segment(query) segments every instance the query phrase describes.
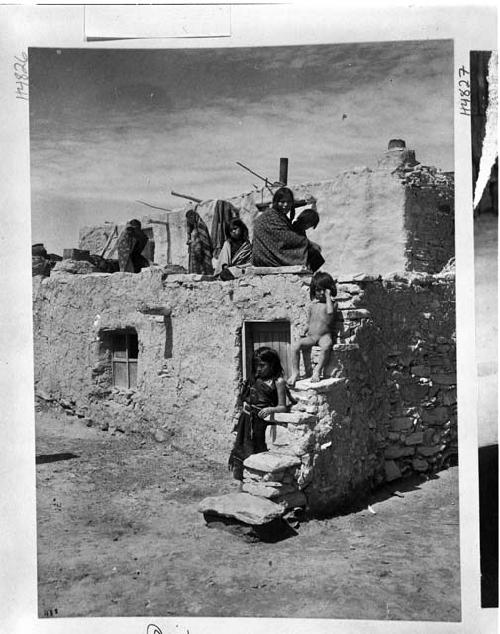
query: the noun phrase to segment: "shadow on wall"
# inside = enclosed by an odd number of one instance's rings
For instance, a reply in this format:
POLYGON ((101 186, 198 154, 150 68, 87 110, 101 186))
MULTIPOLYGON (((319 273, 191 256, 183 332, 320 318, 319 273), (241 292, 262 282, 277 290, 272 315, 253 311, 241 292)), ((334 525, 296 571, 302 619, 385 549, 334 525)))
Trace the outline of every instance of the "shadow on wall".
POLYGON ((171 315, 167 315, 169 316, 164 316, 165 338, 164 359, 171 359, 173 356, 173 328, 171 315))

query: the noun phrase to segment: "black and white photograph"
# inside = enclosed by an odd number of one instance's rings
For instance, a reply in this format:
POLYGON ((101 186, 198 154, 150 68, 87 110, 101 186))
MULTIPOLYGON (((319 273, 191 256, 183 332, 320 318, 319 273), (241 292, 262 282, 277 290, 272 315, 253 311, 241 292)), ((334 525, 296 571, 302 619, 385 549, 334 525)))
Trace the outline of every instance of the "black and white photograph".
POLYGON ((454 289, 453 42, 446 40, 313 46, 161 51, 30 49, 30 123, 33 245, 39 615, 94 616, 185 615, 460 620, 454 289))
MULTIPOLYGON (((206 41, 164 46, 116 33, 108 37, 97 29, 79 46, 72 37, 35 38, 14 56, 17 105, 26 108, 29 178, 25 256, 29 323, 30 408, 34 549, 35 618, 47 631, 59 621, 92 625, 112 616, 149 634, 170 632, 168 623, 190 622, 180 632, 230 627, 226 617, 260 625, 303 619, 308 628, 346 623, 363 632, 387 623, 395 631, 463 631, 472 611, 498 606, 498 547, 494 481, 497 471, 497 217, 496 167, 485 179, 484 137, 496 147, 496 136, 485 123, 488 97, 469 92, 480 67, 494 94, 496 54, 463 55, 464 45, 449 33, 418 29, 410 36, 309 39, 288 44, 268 36, 257 44, 206 41), (475 251, 475 300, 465 308, 461 272, 475 251), (468 187, 479 199, 462 202, 457 197, 464 153, 471 167, 468 187), (472 127, 472 141, 458 138, 466 116, 472 127), (477 374, 477 384, 464 390, 464 379, 477 374), (464 225, 471 233, 462 253, 464 225), (469 547, 475 529, 481 541, 469 547), (473 315, 466 336, 462 323, 473 315)), ((90 12, 83 23, 91 34, 90 12)))

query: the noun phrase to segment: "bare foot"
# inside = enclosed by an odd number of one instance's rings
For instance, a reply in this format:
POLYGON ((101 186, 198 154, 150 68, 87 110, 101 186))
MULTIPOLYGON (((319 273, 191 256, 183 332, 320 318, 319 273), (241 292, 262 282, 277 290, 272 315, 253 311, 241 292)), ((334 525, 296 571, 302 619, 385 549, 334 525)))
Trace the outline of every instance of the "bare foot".
POLYGON ((287 381, 287 385, 291 387, 294 387, 298 379, 298 374, 294 373, 289 377, 287 381))

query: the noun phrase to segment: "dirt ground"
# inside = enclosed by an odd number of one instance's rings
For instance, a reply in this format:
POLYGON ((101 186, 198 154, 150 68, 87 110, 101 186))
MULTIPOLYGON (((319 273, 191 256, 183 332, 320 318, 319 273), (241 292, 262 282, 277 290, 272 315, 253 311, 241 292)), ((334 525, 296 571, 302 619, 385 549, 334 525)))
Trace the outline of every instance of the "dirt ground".
POLYGON ((253 542, 239 533, 208 527, 196 507, 203 497, 233 491, 235 486, 222 459, 212 461, 203 456, 200 448, 181 448, 173 442, 162 443, 85 427, 79 420, 44 411, 37 413, 37 485, 39 616, 55 617, 126 616, 234 616, 344 618, 456 621, 460 619, 458 472, 454 466, 430 479, 423 477, 390 483, 352 513, 301 523, 296 535, 276 543, 253 542))

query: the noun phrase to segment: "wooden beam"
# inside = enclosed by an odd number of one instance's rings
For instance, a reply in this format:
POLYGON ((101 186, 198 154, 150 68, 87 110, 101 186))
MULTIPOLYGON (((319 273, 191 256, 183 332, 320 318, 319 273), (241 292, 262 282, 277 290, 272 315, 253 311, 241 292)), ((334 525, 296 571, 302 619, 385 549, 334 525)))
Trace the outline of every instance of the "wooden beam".
POLYGON ((288 158, 280 158, 279 180, 283 185, 287 185, 288 179, 288 158))

